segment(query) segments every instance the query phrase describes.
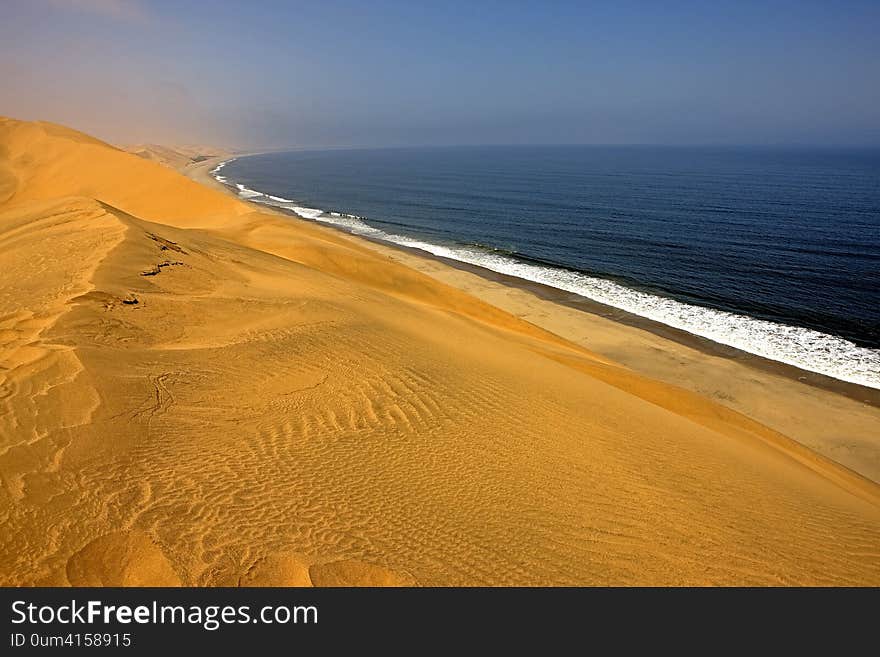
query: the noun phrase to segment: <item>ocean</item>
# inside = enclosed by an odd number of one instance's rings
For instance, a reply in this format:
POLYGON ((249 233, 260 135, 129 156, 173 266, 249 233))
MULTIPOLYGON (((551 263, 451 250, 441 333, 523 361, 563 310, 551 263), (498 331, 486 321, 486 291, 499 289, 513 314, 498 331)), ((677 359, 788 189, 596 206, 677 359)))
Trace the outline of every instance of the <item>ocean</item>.
POLYGON ((558 288, 754 354, 853 383, 880 389, 880 151, 828 149, 552 146, 513 146, 300 151, 239 157, 221 164, 212 173, 246 199, 291 210, 307 219, 558 288))

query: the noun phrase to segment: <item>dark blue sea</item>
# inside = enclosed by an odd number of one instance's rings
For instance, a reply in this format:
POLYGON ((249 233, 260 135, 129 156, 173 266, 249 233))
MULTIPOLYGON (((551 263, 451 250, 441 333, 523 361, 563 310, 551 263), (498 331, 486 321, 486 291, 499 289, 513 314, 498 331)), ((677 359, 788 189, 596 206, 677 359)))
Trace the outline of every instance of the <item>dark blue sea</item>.
POLYGON ((553 286, 746 351, 852 382, 880 388, 880 151, 821 149, 545 146, 300 151, 239 157, 214 170, 215 176, 247 199, 293 210, 302 217, 553 286))

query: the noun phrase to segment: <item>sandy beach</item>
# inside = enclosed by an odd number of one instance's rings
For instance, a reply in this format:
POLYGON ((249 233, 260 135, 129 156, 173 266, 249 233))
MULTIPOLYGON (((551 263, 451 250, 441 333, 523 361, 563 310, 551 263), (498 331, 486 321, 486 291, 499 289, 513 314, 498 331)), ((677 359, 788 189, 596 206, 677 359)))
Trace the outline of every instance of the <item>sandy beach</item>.
POLYGON ((0 119, 0 562, 0 582, 7 585, 658 585, 879 585, 880 570, 880 413, 874 391, 827 381, 704 345, 539 290, 354 237, 240 201, 207 175, 215 159, 184 166, 185 174, 57 125, 0 119))

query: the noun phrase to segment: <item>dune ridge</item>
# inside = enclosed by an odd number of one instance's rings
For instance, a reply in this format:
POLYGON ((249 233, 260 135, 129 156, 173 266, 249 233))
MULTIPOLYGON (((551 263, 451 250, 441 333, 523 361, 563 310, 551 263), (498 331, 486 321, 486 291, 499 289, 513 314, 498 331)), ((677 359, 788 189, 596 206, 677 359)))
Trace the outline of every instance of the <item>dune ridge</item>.
POLYGON ((880 487, 771 428, 700 395, 658 382, 339 234, 264 212, 157 164, 61 126, 0 119, 0 518, 0 582, 7 584, 362 585, 585 584, 880 584, 880 487))

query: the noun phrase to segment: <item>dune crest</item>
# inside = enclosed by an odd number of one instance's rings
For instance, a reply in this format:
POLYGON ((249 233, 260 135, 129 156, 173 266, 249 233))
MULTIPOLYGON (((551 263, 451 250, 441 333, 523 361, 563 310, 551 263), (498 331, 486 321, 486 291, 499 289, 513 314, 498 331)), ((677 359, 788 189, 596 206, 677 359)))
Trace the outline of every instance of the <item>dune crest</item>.
POLYGON ((880 584, 880 510, 878 486, 745 416, 697 395, 644 376, 324 228, 266 213, 151 162, 60 126, 0 119, 0 563, 0 581, 9 584, 357 585, 590 584, 880 584))

